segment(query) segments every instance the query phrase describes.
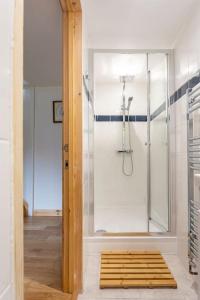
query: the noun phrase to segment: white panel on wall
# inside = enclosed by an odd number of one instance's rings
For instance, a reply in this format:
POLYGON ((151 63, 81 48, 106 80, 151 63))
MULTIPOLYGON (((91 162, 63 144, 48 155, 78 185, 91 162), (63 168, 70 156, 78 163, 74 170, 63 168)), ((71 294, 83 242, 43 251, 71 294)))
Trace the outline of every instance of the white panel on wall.
POLYGON ((122 155, 116 152, 121 149, 122 122, 95 122, 94 137, 94 210, 95 230, 105 230, 109 232, 139 232, 147 230, 147 177, 146 148, 145 144, 146 138, 146 122, 143 123, 131 122, 131 137, 133 148, 133 176, 127 177, 122 172, 122 155))
POLYGON ((62 100, 61 87, 37 87, 35 90, 35 152, 34 159, 35 163, 34 182, 34 209, 62 209, 62 124, 58 123, 53 123, 53 100, 62 100))
POLYGON ((200 29, 199 25, 200 11, 200 2, 195 7, 191 16, 190 21, 185 24, 185 28, 183 29, 174 46, 175 50, 175 60, 176 82, 176 90, 184 83, 200 69, 200 42, 199 44, 200 36, 200 29))
POLYGON ((168 193, 169 195, 168 188, 168 136, 166 120, 166 113, 165 111, 160 114, 155 119, 151 121, 150 126, 151 137, 150 160, 150 175, 151 189, 150 187, 151 193, 151 216, 152 220, 161 225, 164 231, 168 231, 168 215, 169 211, 168 206, 169 205, 168 198, 168 193))
POLYGON ((184 264, 187 269, 188 267, 188 190, 187 167, 187 107, 186 96, 184 96, 174 104, 176 111, 176 190, 177 212, 177 227, 178 253, 180 258, 184 264))
MULTIPOLYGON (((187 168, 187 107, 186 96, 184 96, 174 104, 176 114, 175 118, 176 134, 176 189, 177 215, 177 225, 178 255, 188 270, 188 197, 187 168)), ((200 68, 200 29, 199 25, 200 13, 200 3, 197 3, 191 15, 190 21, 186 23, 174 46, 175 50, 175 87, 177 89, 194 75, 200 68)))
MULTIPOLYGON (((138 232, 147 231, 147 148, 145 144, 147 137, 147 122, 130 122, 130 134, 133 151, 133 175, 129 177, 124 175, 122 171, 122 154, 116 152, 122 149, 122 122, 95 122, 94 124, 94 223, 95 231, 102 230, 110 232, 138 232)), ((122 95, 123 85, 120 81, 120 71, 124 71, 124 63, 126 63, 126 68, 129 68, 129 74, 135 75, 133 81, 126 83, 126 102, 129 97, 133 96, 133 101, 130 110, 130 115, 147 115, 147 94, 146 71, 146 54, 129 55, 97 53, 95 57, 95 99, 94 103, 95 115, 121 115, 122 95)), ((126 156, 125 167, 130 170, 131 163, 130 156, 126 156)))
POLYGON ((34 88, 30 88, 28 87, 24 89, 24 99, 23 114, 24 117, 23 122, 23 134, 24 139, 23 148, 24 170, 24 198, 27 202, 28 203, 29 215, 32 215, 33 203, 33 189, 34 185, 33 182, 34 176, 33 178, 34 166, 33 167, 34 159, 34 100, 35 102, 34 95, 34 88))
POLYGON ((12 187, 12 139, 11 141, 12 134, 11 130, 12 126, 12 103, 13 97, 12 93, 13 83, 13 76, 12 72, 13 62, 13 22, 14 0, 9 0, 5 1, 0 1, 0 34, 1 38, 0 53, 0 116, 1 123, 0 128, 0 239, 1 243, 0 254, 0 300, 14 300, 13 293, 14 290, 13 285, 13 259, 14 255, 13 248, 13 233, 12 218, 13 210, 12 187))
MULTIPOLYGON (((123 84, 119 81, 114 83, 100 83, 96 84, 95 95, 95 115, 117 115, 121 114, 122 96, 122 90, 123 84)), ((128 97, 133 96, 133 101, 130 110, 130 115, 147 115, 147 95, 146 82, 142 81, 136 81, 132 80, 134 81, 126 84, 126 96, 128 97)))

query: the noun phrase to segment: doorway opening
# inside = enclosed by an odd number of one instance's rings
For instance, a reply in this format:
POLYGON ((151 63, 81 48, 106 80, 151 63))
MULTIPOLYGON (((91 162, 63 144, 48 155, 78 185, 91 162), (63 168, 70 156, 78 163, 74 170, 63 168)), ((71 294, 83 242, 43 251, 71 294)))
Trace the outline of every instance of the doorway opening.
POLYGON ((63 64, 62 53, 62 9, 59 0, 44 1, 24 0, 24 86, 23 101, 24 115, 23 128, 24 172, 24 265, 25 279, 62 291, 62 205, 63 201, 62 196, 62 124, 63 113, 62 102, 63 97, 62 93, 63 89, 62 68, 63 64))

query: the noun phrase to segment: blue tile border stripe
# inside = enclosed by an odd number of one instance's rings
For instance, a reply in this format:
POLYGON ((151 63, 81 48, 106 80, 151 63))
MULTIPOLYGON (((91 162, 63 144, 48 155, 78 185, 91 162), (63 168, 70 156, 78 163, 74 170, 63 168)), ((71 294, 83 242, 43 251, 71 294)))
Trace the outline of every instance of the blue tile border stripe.
MULTIPOLYGON (((95 118, 96 121, 99 122, 122 122, 123 120, 123 116, 121 115, 96 115, 95 118)), ((147 122, 147 116, 145 115, 130 115, 129 118, 130 122, 147 122)), ((126 116, 125 119, 126 123, 128 120, 128 116, 126 116)))
POLYGON ((198 84, 200 83, 200 75, 198 75, 191 78, 191 79, 186 82, 176 91, 174 93, 170 98, 170 105, 171 105, 177 101, 181 98, 187 93, 187 89, 192 88, 193 88, 198 84))
POLYGON ((95 118, 96 121, 101 122, 106 122, 111 121, 111 116, 109 115, 96 115, 95 118))

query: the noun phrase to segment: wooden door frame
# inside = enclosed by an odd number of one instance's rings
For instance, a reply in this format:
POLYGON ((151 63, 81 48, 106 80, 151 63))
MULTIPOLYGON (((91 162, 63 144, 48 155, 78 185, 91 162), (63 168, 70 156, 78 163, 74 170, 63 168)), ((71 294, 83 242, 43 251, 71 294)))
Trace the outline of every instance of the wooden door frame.
POLYGON ((60 0, 63 13, 63 106, 64 110, 63 125, 63 157, 64 165, 63 172, 63 290, 68 293, 76 295, 82 290, 82 13, 80 0, 60 0))
MULTIPOLYGON (((80 0, 60 0, 63 14, 63 100, 64 110, 63 133, 63 163, 68 160, 68 168, 63 168, 63 268, 63 291, 72 295, 73 300, 77 299, 78 294, 82 288, 82 16, 80 0)), ((14 272, 14 280, 15 300, 24 300, 24 260, 23 245, 24 241, 23 228, 23 20, 24 0, 14 0, 14 26, 13 30, 14 34, 13 63, 13 132, 12 143, 13 165, 13 200, 14 206, 13 210, 14 242, 14 260, 13 264, 14 272)))

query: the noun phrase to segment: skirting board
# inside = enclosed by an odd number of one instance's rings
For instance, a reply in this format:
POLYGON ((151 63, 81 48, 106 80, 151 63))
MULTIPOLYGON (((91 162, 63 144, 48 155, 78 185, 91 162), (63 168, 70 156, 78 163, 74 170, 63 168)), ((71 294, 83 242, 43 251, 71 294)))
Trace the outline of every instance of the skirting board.
POLYGON ((34 210, 33 215, 34 216, 62 216, 62 210, 48 210, 42 209, 40 210, 34 210))

